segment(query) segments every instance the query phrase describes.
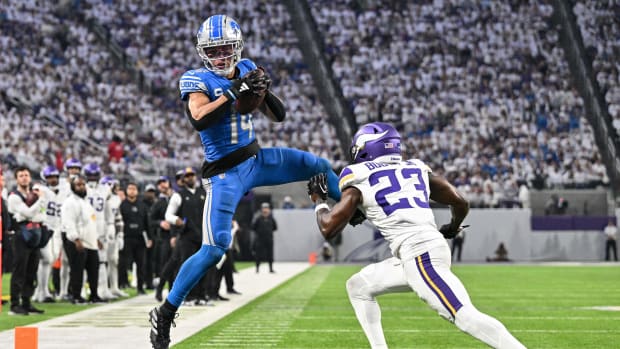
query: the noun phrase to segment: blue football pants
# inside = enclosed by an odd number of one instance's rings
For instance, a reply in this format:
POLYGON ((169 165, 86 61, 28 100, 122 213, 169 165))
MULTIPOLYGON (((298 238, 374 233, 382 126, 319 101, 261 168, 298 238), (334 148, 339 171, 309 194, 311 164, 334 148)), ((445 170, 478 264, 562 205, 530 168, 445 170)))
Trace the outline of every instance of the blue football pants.
POLYGON ((200 249, 183 263, 174 282, 173 287, 167 298, 170 303, 179 307, 189 292, 198 282, 211 266, 217 263, 230 245, 231 237, 232 219, 238 203, 245 193, 256 187, 282 184, 305 180, 319 173, 327 173, 329 196, 339 202, 341 193, 338 187, 338 177, 327 160, 316 156, 310 153, 290 148, 266 148, 260 150, 258 154, 224 173, 204 180, 203 184, 207 194, 204 205, 203 216, 203 243, 200 249))

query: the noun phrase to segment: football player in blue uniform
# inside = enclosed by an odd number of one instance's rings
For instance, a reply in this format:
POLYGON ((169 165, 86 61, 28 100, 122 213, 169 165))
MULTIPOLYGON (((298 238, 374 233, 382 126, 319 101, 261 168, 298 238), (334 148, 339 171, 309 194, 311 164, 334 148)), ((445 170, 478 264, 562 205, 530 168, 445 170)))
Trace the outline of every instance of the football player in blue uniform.
POLYGON ((214 15, 205 20, 198 30, 196 49, 206 67, 188 71, 181 77, 179 86, 181 98, 186 103, 185 112, 192 125, 199 133, 204 150, 205 160, 202 169, 203 182, 207 195, 204 206, 202 227, 203 239, 201 249, 182 264, 173 287, 162 306, 154 308, 149 314, 152 327, 149 339, 154 348, 169 348, 169 331, 177 310, 188 293, 206 272, 208 268, 217 263, 228 248, 231 240, 231 222, 238 203, 243 195, 255 187, 274 185, 305 180, 319 173, 327 173, 330 194, 333 199, 339 200, 338 177, 333 171, 329 162, 310 153, 290 148, 260 148, 257 143, 252 122, 252 114, 242 114, 237 111, 234 102, 243 94, 250 93, 264 95, 264 101, 258 108, 273 121, 280 122, 285 119, 285 108, 281 100, 269 90, 271 81, 267 73, 261 74, 253 61, 241 58, 243 43, 240 26, 231 18, 224 15, 214 15))
POLYGON ((345 167, 341 173, 339 185, 342 191, 342 200, 331 209, 326 202, 328 191, 324 175, 313 176, 308 185, 308 192, 316 206, 317 223, 323 236, 329 240, 339 233, 359 208, 378 229, 389 243, 393 256, 381 262, 368 265, 349 279, 346 286, 349 298, 359 321, 373 349, 387 349, 381 322, 381 312, 376 297, 383 294, 413 291, 442 317, 455 324, 458 328, 494 348, 509 349, 521 349, 525 348, 499 321, 481 312, 474 307, 463 284, 450 270, 451 257, 446 238, 454 238, 462 228, 461 224, 468 213, 469 204, 456 189, 442 177, 433 175, 429 167, 418 159, 403 160, 401 156, 401 136, 390 124, 375 122, 361 127, 354 137, 351 148, 352 165, 345 167), (438 229, 428 199, 451 206, 452 220, 438 229))

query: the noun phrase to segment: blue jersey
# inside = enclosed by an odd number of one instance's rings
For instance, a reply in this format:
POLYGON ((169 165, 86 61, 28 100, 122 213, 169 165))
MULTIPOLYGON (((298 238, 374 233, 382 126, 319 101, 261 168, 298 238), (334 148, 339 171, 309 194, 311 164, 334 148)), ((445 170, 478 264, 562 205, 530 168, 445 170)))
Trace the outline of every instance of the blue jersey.
MULTIPOLYGON (((236 111, 231 103, 228 110, 218 123, 210 127, 199 132, 205 155, 205 160, 211 162, 219 159, 237 149, 247 145, 256 139, 253 127, 251 114, 241 114, 236 111)), ((231 82, 226 78, 218 75, 204 68, 187 71, 181 78, 179 85, 181 97, 182 101, 188 101, 190 93, 197 92, 201 92, 207 95, 211 101, 214 101, 230 88, 231 82)), ((239 76, 244 76, 249 72, 257 68, 254 62, 248 59, 242 59, 236 66, 239 70, 239 76)))

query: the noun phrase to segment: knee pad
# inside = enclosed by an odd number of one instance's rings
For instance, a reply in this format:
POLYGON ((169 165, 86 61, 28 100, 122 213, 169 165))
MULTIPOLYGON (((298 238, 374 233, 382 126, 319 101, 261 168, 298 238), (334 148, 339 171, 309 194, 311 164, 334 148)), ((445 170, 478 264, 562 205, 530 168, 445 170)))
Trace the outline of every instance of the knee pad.
POLYGON ((199 251, 200 256, 202 257, 201 260, 203 263, 211 265, 215 263, 221 259, 224 254, 226 250, 219 246, 206 245, 202 245, 199 251))
POLYGON ((374 295, 370 291, 369 285, 363 277, 358 273, 356 273, 347 280, 346 285, 347 292, 350 299, 374 300, 374 295))

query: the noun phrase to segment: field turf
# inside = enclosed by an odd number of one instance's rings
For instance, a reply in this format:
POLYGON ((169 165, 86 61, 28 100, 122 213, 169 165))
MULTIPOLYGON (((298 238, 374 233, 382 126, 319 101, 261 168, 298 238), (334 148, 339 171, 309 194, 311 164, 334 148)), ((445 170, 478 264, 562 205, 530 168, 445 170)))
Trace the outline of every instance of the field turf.
MULTIPOLYGON (((478 309, 499 319, 528 348, 555 348, 560 349, 581 348, 620 348, 620 312, 596 310, 589 308, 599 306, 615 306, 620 309, 620 266, 457 265, 453 269, 463 282, 478 309)), ((173 348, 322 348, 369 348, 367 342, 348 301, 344 286, 347 278, 361 268, 357 266, 325 266, 313 267, 304 273, 175 346, 173 348)), ((412 293, 380 296, 378 299, 382 309, 384 331, 390 348, 488 348, 484 344, 463 333, 432 311, 412 293)))

